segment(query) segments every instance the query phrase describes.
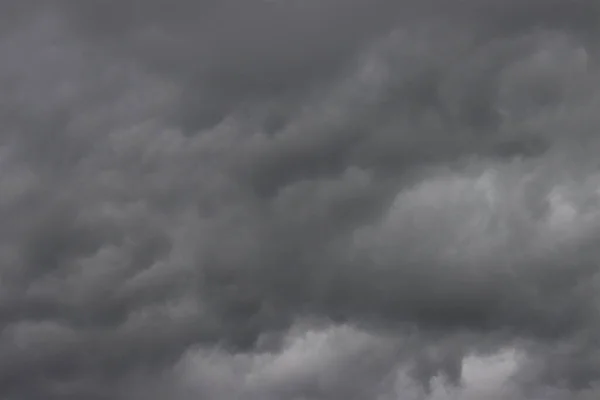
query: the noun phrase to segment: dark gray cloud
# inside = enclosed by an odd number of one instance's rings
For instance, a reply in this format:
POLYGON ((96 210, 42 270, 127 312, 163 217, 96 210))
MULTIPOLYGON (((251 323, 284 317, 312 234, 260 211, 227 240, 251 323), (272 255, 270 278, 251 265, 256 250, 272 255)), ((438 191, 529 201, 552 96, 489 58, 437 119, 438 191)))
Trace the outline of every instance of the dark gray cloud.
POLYGON ((600 233, 600 179, 596 159, 599 142, 598 4, 592 1, 390 1, 386 0, 58 1, 4 1, 0 6, 0 121, 0 397, 8 399, 358 399, 591 399, 599 396, 598 241, 600 233))

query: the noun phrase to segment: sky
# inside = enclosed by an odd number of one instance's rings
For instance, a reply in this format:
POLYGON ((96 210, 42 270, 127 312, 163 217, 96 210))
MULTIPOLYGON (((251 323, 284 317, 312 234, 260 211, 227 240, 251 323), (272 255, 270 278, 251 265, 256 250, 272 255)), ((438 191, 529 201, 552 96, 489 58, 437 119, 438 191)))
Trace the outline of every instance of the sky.
POLYGON ((0 0, 0 399, 10 400, 592 400, 600 396, 600 139, 600 4, 590 0, 0 0))

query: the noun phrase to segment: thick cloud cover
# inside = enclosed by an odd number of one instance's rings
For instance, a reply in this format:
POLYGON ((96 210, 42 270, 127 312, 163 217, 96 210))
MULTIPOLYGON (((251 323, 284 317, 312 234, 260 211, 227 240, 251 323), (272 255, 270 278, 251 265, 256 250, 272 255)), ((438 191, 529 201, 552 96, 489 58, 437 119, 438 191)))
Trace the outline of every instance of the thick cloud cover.
POLYGON ((0 215, 0 398, 9 400, 68 399, 420 400, 595 399, 600 395, 600 173, 596 157, 600 147, 600 8, 594 0, 400 0, 170 0, 55 0, 46 2, 7 0, 0 4, 0 215))

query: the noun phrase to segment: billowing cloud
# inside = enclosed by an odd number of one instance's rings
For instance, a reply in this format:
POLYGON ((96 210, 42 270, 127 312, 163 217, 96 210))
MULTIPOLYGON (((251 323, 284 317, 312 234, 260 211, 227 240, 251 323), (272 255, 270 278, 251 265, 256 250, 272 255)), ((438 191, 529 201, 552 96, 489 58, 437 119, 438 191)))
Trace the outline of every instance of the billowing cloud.
POLYGON ((0 5, 0 116, 0 397, 4 399, 221 399, 410 400, 593 399, 600 393, 599 301, 600 175, 597 164, 600 94, 598 62, 598 5, 591 1, 390 1, 386 0, 60 1, 7 1, 0 5))

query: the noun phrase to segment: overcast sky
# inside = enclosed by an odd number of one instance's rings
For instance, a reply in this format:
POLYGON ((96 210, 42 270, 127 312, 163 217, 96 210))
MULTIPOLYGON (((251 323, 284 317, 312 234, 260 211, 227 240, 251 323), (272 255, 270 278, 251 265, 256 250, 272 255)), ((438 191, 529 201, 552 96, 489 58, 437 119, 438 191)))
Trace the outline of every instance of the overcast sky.
POLYGON ((0 396, 1 400, 589 400, 600 396, 600 4, 591 0, 0 0, 0 396))

